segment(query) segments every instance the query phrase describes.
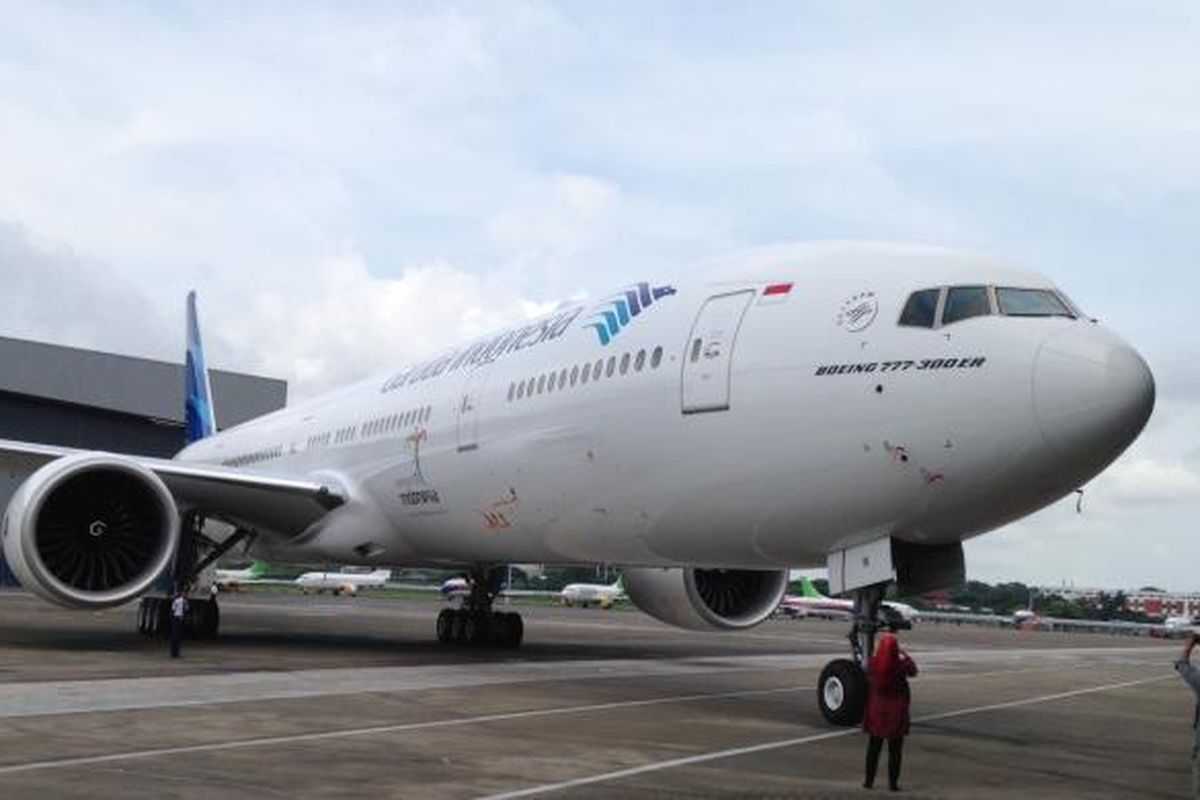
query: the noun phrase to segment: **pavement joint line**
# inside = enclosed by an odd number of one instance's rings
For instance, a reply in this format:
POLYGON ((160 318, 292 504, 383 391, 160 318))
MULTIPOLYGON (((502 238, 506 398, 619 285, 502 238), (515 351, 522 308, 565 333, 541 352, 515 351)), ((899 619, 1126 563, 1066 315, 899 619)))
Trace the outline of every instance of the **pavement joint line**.
POLYGON ((797 692, 816 689, 813 685, 681 695, 570 706, 564 706, 476 716, 326 731, 140 750, 91 756, 71 757, 0 766, 0 776, 56 768, 67 768, 173 755, 241 749, 440 728, 540 717, 545 717, 667 704, 797 692))
MULTIPOLYGON (((20 764, 0 766, 0 775, 77 766, 84 766, 169 755, 241 749, 400 732, 539 717, 545 717, 656 705, 772 694, 780 694, 812 690, 814 685, 668 696, 638 700, 567 706, 479 716, 328 731, 163 748, 90 756, 73 757, 20 764)), ((1018 674, 1056 668, 1046 667, 974 673, 926 675, 926 679, 968 678, 1018 674)), ((856 728, 820 734, 815 739, 787 740, 794 744, 853 733, 856 728)), ((918 723, 965 713, 957 712, 918 719, 918 723)), ((1112 687, 1151 682, 1166 676, 1148 681, 1137 681, 1112 687)), ((1060 696, 1096 691, 1100 689, 1088 689, 1060 696)), ((1023 700, 1015 703, 1020 706, 1037 700, 1023 700)), ((972 712, 992 709, 999 706, 968 710, 972 712)), ((1061 695, 1052 695, 1039 699, 1055 699, 1061 695)))
MULTIPOLYGON (((211 706, 220 704, 352 695, 381 692, 430 691, 537 682, 576 681, 630 677, 642 678, 819 668, 842 653, 781 653, 743 656, 725 655, 646 659, 516 660, 399 666, 321 668, 305 670, 258 671, 90 680, 0 683, 0 718, 211 706)), ((1083 656, 1128 656, 1128 648, 1055 648, 1045 649, 915 652, 919 662, 929 666, 964 664, 1010 664, 1034 655, 1055 662, 1068 662, 1083 656)))
MULTIPOLYGON (((578 787, 598 784, 648 773, 774 750, 858 734, 860 729, 856 727, 817 734, 780 740, 675 758, 563 781, 482 796, 478 800, 510 800, 547 794, 578 787)), ((918 724, 998 710, 1035 704, 1170 680, 1174 674, 1092 687, 934 714, 914 719, 913 723, 918 724)))

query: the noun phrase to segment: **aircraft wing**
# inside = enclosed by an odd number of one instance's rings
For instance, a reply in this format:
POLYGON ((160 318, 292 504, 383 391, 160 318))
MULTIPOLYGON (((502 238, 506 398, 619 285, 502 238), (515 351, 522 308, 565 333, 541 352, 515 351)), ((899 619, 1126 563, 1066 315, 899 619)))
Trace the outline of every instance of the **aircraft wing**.
MULTIPOLYGON (((247 472, 236 468, 147 457, 113 454, 115 458, 131 460, 153 471, 165 484, 180 505, 198 510, 208 516, 238 525, 269 531, 298 533, 344 503, 346 499, 333 488, 318 482, 258 472, 247 472)), ((47 463, 65 456, 86 451, 46 445, 0 440, 0 474, 14 479, 26 476, 47 463)))

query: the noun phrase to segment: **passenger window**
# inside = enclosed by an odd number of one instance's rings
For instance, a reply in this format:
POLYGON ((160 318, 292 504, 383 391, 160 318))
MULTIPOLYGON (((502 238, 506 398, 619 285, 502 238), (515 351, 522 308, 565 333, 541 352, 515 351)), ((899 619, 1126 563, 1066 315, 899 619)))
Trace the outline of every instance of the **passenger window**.
POLYGON ((543 393, 545 385, 545 375, 543 375, 538 377, 537 383, 536 390, 539 395, 543 393))
POLYGON ((656 369, 660 365, 663 353, 663 350, 661 346, 656 346, 651 357, 651 367, 656 369))
POLYGON ((571 370, 570 375, 570 384, 572 388, 576 385, 579 374, 579 365, 574 365, 571 370))
POLYGON ((623 375, 627 374, 630 363, 631 358, 630 354, 627 352, 623 354, 620 363, 620 374, 623 375))
POLYGON ((642 370, 645 364, 646 353, 644 349, 638 351, 637 355, 634 362, 634 369, 639 372, 642 370))
POLYGON ((940 289, 929 289, 915 292, 910 296, 902 312, 899 322, 901 326, 908 326, 932 328, 935 320, 940 289))
POLYGON ((523 399, 525 395, 525 381, 523 380, 517 384, 517 399, 523 399))
POLYGON ((591 371, 591 363, 589 362, 584 365, 581 375, 581 383, 585 384, 589 382, 591 371))
POLYGON ((614 373, 616 365, 616 356, 610 356, 607 363, 606 374, 605 372, 606 377, 612 377, 614 373))
POLYGON ((690 360, 693 364, 698 361, 702 344, 702 340, 698 338, 693 341, 690 356, 690 360))
POLYGON ((561 369, 559 374, 558 385, 560 389, 566 388, 568 377, 568 371, 565 367, 561 369))
POLYGON ((557 373, 552 372, 548 374, 547 385, 547 393, 553 392, 555 388, 557 377, 557 373))
POLYGON ((593 380, 600 380, 603 367, 603 359, 601 359, 596 361, 593 368, 593 380))
POLYGON ((510 403, 514 399, 516 390, 515 384, 510 383, 507 394, 507 399, 510 403))
POLYGON ((986 287, 951 287, 948 291, 941 324, 946 325, 976 316, 989 315, 991 310, 986 287))
POLYGON ((997 304, 1001 314, 1012 316, 1024 316, 1035 317, 1058 316, 1075 317, 1066 304, 1051 290, 1004 288, 996 287, 997 304))

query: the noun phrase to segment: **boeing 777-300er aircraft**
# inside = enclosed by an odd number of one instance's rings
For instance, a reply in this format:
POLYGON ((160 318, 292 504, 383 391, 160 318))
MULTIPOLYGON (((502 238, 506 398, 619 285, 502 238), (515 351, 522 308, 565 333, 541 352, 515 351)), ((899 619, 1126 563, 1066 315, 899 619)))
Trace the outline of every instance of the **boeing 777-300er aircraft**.
MULTIPOLYGON (((986 256, 917 246, 834 244, 771 247, 708 263, 667 282, 639 282, 399 367, 393 371, 216 434, 193 302, 189 303, 188 444, 172 461, 0 441, 0 465, 28 474, 4 515, 3 550, 24 587, 53 602, 83 609, 120 605, 148 593, 165 569, 184 585, 232 546, 272 561, 463 568, 473 576, 471 598, 438 616, 439 640, 517 645, 523 636, 520 616, 491 609, 505 563, 618 564, 630 602, 658 619, 687 628, 742 630, 769 618, 785 592, 789 569, 827 565, 832 592, 855 601, 851 657, 827 664, 816 692, 822 712, 834 723, 850 724, 860 716, 865 685, 861 665, 871 652, 883 589, 896 580, 903 595, 964 581, 962 542, 1044 507, 1093 479, 1137 437, 1152 411, 1155 387, 1147 364, 1124 340, 1086 315, 1044 276, 986 256)), ((161 624, 161 597, 144 597, 138 624, 150 632, 161 624)), ((194 605, 196 632, 215 634, 216 617, 200 599, 194 605)))

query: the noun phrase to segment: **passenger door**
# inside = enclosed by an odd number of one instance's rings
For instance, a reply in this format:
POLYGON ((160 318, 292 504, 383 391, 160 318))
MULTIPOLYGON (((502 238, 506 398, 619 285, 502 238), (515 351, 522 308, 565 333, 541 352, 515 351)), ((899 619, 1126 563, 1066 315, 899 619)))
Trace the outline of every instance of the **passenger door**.
POLYGON ((462 452, 478 449, 479 410, 490 366, 485 364, 471 369, 466 376, 458 404, 457 435, 457 451, 462 452))
POLYGON ((752 289, 709 297, 701 309, 691 332, 684 355, 682 377, 682 412, 686 414, 702 412, 727 410, 730 405, 730 382, 733 353, 737 335, 743 316, 754 294, 752 289))

